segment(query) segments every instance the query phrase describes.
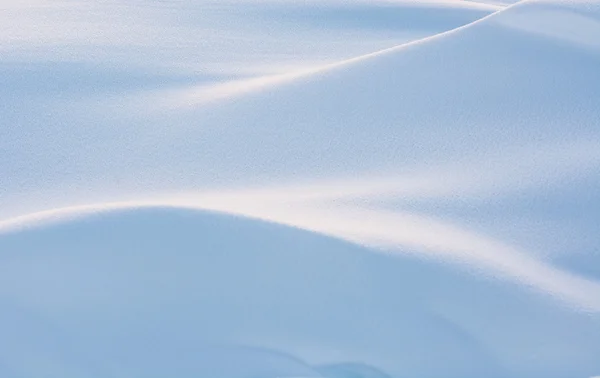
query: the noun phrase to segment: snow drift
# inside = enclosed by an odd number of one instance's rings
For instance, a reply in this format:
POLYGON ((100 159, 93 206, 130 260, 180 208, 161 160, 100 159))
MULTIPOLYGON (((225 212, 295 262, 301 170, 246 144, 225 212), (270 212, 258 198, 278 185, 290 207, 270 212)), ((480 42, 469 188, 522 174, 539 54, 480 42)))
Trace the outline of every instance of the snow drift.
POLYGON ((165 376, 274 377, 288 376, 363 377, 386 376, 372 369, 379 369, 392 376, 463 377, 529 376, 534 377, 588 376, 598 369, 597 351, 600 346, 600 325, 597 317, 575 312, 503 282, 490 280, 412 257, 382 255, 350 244, 294 229, 212 213, 158 208, 110 212, 5 235, 0 239, 2 316, 2 363, 14 373, 8 377, 46 376, 50 377, 165 376))
MULTIPOLYGON (((12 58, 30 63, 4 66, 1 105, 0 152, 0 375, 11 378, 212 376, 222 378, 329 377, 588 377, 600 374, 600 276, 598 272, 600 156, 600 7, 597 1, 525 1, 509 7, 447 2, 439 6, 401 2, 397 15, 420 15, 418 23, 405 25, 408 31, 425 24, 424 39, 335 63, 319 53, 328 63, 281 75, 267 66, 266 76, 238 77, 244 64, 260 72, 256 58, 221 70, 207 67, 227 59, 219 55, 193 66, 198 45, 183 44, 176 57, 167 59, 172 41, 184 41, 196 28, 171 29, 156 40, 156 55, 139 46, 131 55, 118 55, 131 46, 102 34, 89 36, 91 55, 77 48, 82 41, 59 40, 67 56, 91 57, 93 69, 76 64, 76 83, 69 82, 73 70, 61 53, 47 51, 38 34, 4 33, 0 45, 12 58), (59 60, 59 67, 38 63, 59 60), (131 63, 124 69, 113 69, 124 61, 131 63)), ((342 15, 331 24, 338 28, 376 32, 378 49, 399 35, 379 28, 390 10, 340 5, 291 13, 285 4, 265 2, 248 15, 272 15, 278 26, 342 15), (350 13, 367 8, 374 13, 355 25, 350 13)), ((174 7, 165 12, 179 17, 190 9, 174 7)))

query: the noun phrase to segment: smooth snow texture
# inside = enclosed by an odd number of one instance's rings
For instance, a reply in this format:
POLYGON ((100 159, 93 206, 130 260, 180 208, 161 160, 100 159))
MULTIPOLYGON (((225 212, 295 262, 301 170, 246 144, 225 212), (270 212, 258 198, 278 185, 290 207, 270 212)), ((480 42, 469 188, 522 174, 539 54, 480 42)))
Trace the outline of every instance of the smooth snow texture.
POLYGON ((204 0, 198 2, 153 0, 149 2, 132 1, 122 2, 113 0, 92 2, 32 0, 28 1, 3 1, 0 5, 0 24, 4 25, 0 40, 0 50, 3 54, 2 61, 26 59, 41 62, 80 62, 95 65, 99 59, 102 64, 138 71, 157 71, 172 73, 209 73, 213 75, 241 75, 260 72, 269 73, 285 71, 291 68, 347 58, 457 27, 499 9, 499 5, 455 0, 443 1, 346 1, 332 0, 291 3, 286 1, 204 0))
POLYGON ((3 363, 23 376, 77 372, 60 376, 93 376, 130 375, 156 377, 169 375, 239 377, 278 377, 277 369, 292 377, 306 371, 306 364, 358 363, 373 366, 393 376, 543 376, 558 377, 573 373, 584 377, 598 367, 596 350, 600 347, 600 325, 597 318, 575 312, 521 290, 517 286, 474 276, 453 268, 410 257, 382 255, 346 243, 293 229, 210 213, 156 208, 114 212, 4 235, 0 242, 3 252, 0 272, 3 303, 3 335, 15 335, 6 339, 3 363), (247 345, 266 349, 262 352, 236 348, 247 345), (36 332, 22 339, 22 330, 33 328, 36 332), (14 349, 17 339, 24 349, 14 349), (37 361, 53 362, 50 367, 37 361))
POLYGON ((0 219, 0 353, 0 376, 9 378, 214 376, 222 378, 328 377, 590 377, 600 373, 600 231, 600 2, 592 1, 469 2, 465 1, 329 1, 321 2, 248 1, 56 2, 0 2, 0 219))

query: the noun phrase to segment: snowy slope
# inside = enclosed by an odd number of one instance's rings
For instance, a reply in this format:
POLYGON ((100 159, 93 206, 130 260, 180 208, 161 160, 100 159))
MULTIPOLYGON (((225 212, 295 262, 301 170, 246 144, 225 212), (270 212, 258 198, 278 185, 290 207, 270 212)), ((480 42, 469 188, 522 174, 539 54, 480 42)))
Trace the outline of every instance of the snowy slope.
MULTIPOLYGON (((271 194, 285 193, 325 200, 367 200, 387 209, 409 211, 441 218, 527 249, 537 256, 551 259, 575 251, 588 254, 596 250, 600 240, 594 234, 599 212, 575 210, 597 208, 600 201, 596 190, 599 165, 598 106, 598 51, 574 36, 593 36, 597 19, 593 2, 566 3, 528 1, 451 33, 328 68, 312 74, 239 83, 230 86, 159 91, 150 96, 117 97, 115 102, 72 101, 51 108, 59 117, 8 146, 8 184, 4 188, 8 214, 39 209, 118 199, 152 199, 158 201, 215 188, 243 188, 250 184, 271 194), (553 22, 562 21, 571 30, 544 27, 549 13, 553 22), (204 102, 212 94, 222 99, 217 102, 204 102), (520 27, 524 17, 531 20, 528 28, 520 27), (225 98, 240 91, 244 94, 229 100, 225 98), (44 136, 58 136, 48 143, 44 136)), ((276 221, 284 221, 259 209, 243 213, 276 221)), ((224 205, 216 210, 239 212, 243 209, 224 205)), ((15 122, 14 129, 10 136, 23 126, 15 122)))
MULTIPOLYGON (((145 7, 138 2, 116 4, 112 1, 89 4, 70 2, 58 6, 43 0, 32 0, 26 3, 3 3, 3 37, 1 41, 0 87, 3 127, 0 131, 0 147, 7 158, 0 162, 0 172, 5 179, 0 189, 2 218, 43 209, 71 205, 77 201, 86 203, 109 200, 116 196, 139 192, 140 188, 157 184, 146 181, 149 175, 164 183, 173 177, 161 177, 161 161, 146 160, 146 147, 159 143, 163 137, 178 137, 172 133, 189 122, 178 115, 156 115, 155 110, 162 108, 162 102, 177 103, 182 88, 199 88, 208 98, 227 96, 228 90, 243 91, 246 80, 262 82, 264 75, 309 69, 454 28, 473 21, 498 9, 476 3, 456 1, 347 2, 335 1, 291 5, 287 2, 270 1, 266 2, 157 2, 145 7), (70 33, 88 24, 99 25, 82 33, 70 33), (132 165, 131 160, 135 160, 150 169, 132 165), (382 17, 388 26, 381 26, 382 17), (361 17, 366 12, 373 17, 361 17)), ((179 190, 185 184, 181 181, 169 188, 179 190)), ((172 159, 167 164, 179 164, 172 159)))
POLYGON ((2 362, 19 376, 77 377, 134 376, 144 377, 187 376, 251 377, 320 376, 307 365, 335 365, 318 369, 326 377, 350 377, 353 370, 361 377, 371 377, 377 368, 395 377, 498 377, 517 376, 537 377, 590 376, 600 369, 597 352, 600 347, 600 319, 543 300, 512 285, 475 276, 447 267, 413 258, 383 255, 342 242, 294 229, 216 214, 184 210, 152 208, 98 214, 5 235, 0 239, 3 312, 2 362))
MULTIPOLYGON (((360 172, 383 172, 387 175, 426 166, 439 166, 451 159, 490 159, 508 149, 513 155, 543 146, 549 149, 578 149, 581 140, 590 144, 578 159, 591 160, 597 137, 596 116, 598 73, 596 51, 568 41, 512 28, 504 21, 525 13, 509 10, 456 32, 350 63, 316 74, 295 78, 293 82, 271 89, 268 80, 262 93, 249 93, 233 102, 204 104, 207 94, 195 86, 177 91, 151 92, 157 96, 129 95, 124 98, 117 95, 112 105, 90 95, 80 103, 67 94, 64 103, 53 96, 51 104, 31 102, 43 112, 30 112, 27 104, 7 104, 7 126, 3 131, 3 148, 11 158, 2 165, 9 184, 3 188, 4 197, 27 196, 29 204, 42 191, 60 198, 67 182, 69 200, 56 200, 52 207, 72 204, 74 199, 87 202, 101 200, 97 187, 115 196, 144 192, 151 194, 210 187, 238 182, 242 185, 259 178, 297 180, 321 176, 346 178, 360 172), (164 106, 176 106, 175 110, 155 113, 164 106), (201 94, 198 109, 193 106, 199 90, 201 94)), ((242 84, 216 88, 218 98, 244 89, 242 84)), ((532 3, 531 19, 535 21, 536 7, 557 7, 552 4, 532 3)), ((555 15, 569 20, 573 12, 558 10, 555 15)), ((11 211, 15 213, 43 209, 46 199, 35 208, 11 211)))
POLYGON ((0 22, 3 26, 3 33, 0 37, 1 61, 9 63, 29 62, 39 70, 65 64, 89 70, 88 74, 103 74, 108 81, 113 74, 125 73, 132 76, 167 74, 195 79, 199 76, 235 76, 262 73, 285 72, 292 68, 340 60, 441 32, 469 23, 499 9, 499 5, 457 0, 393 1, 336 0, 289 2, 282 0, 228 0, 121 2, 112 0, 97 2, 28 0, 19 2, 3 1, 0 22))
POLYGON ((282 2, 235 2, 203 8, 176 2, 152 3, 159 8, 104 2, 90 9, 72 2, 57 8, 36 0, 37 7, 7 6, 12 15, 0 41, 3 57, 0 108, 0 335, 0 374, 9 378, 213 376, 221 378, 318 377, 590 377, 600 374, 600 277, 599 273, 600 169, 600 5, 598 1, 524 1, 508 7, 492 2, 429 1, 305 3, 293 6, 282 2), (56 25, 103 25, 113 10, 116 25, 128 25, 129 17, 142 17, 127 39, 104 34, 102 27, 74 39, 56 25), (14 19, 39 25, 25 34, 14 19), (256 39, 265 41, 259 57, 252 54, 256 39), (422 39, 366 55, 351 57, 418 38, 422 39), (220 44, 227 30, 238 43, 220 44), (302 68, 288 72, 287 61, 302 68), (267 30, 256 26, 269 19, 267 30))

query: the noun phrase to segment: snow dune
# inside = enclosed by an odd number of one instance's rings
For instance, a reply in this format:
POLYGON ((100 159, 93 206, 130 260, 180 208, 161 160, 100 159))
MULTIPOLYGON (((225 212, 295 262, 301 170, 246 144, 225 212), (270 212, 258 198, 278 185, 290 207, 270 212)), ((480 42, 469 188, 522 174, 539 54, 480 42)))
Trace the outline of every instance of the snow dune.
POLYGON ((600 373, 600 277, 598 256, 600 211, 600 2, 592 1, 465 2, 461 1, 333 1, 293 5, 279 1, 202 2, 200 6, 185 2, 62 4, 33 0, 24 5, 7 2, 1 38, 0 149, 0 375, 8 377, 144 377, 191 376, 228 378, 323 377, 591 377, 600 373), (87 28, 81 36, 66 32, 73 27, 87 28), (106 16, 115 13, 109 29, 106 16))
MULTIPOLYGON (((469 274, 411 256, 382 255, 348 243, 281 226, 204 212, 156 208, 116 211, 7 234, 0 239, 3 312, 4 349, 2 362, 19 376, 167 376, 173 374, 189 376, 251 377, 306 376, 319 365, 349 363, 375 367, 390 375, 439 377, 456 376, 586 376, 598 369, 597 353, 600 343, 598 318, 571 310, 520 290, 517 286, 469 274)), ((323 376, 337 377, 333 368, 323 370, 323 376)))
MULTIPOLYGON (((581 46, 506 26, 503 20, 512 18, 512 9, 451 33, 356 60, 307 76, 295 76, 284 85, 252 79, 251 86, 263 90, 252 94, 237 86, 219 87, 216 96, 222 98, 228 90, 247 93, 238 100, 204 104, 209 92, 201 92, 200 103, 206 105, 193 108, 197 85, 178 91, 182 96, 171 96, 174 84, 165 84, 169 89, 149 91, 158 96, 106 94, 115 100, 107 104, 90 94, 79 102, 67 91, 46 101, 26 98, 44 112, 34 111, 25 103, 7 104, 7 126, 3 131, 3 148, 11 158, 2 165, 8 184, 3 187, 3 197, 27 197, 27 201, 8 201, 4 217, 49 208, 84 203, 126 198, 131 193, 151 194, 225 186, 263 183, 266 179, 274 182, 330 177, 344 178, 373 173, 388 176, 397 172, 437 167, 458 159, 475 160, 498 156, 506 149, 518 153, 529 151, 534 156, 539 145, 564 145, 563 149, 575 149, 582 140, 591 144, 581 153, 583 161, 594 160, 596 134, 597 54, 581 46), (156 113, 164 104, 172 106, 177 99, 188 108, 156 113), (565 135, 563 125, 569 125, 570 133, 565 135), (110 196, 99 195, 98 186, 110 196), (35 200, 42 191, 44 200, 35 200)), ((542 2, 522 5, 526 8, 555 7, 542 2)), ((569 21, 572 10, 560 11, 569 21)))

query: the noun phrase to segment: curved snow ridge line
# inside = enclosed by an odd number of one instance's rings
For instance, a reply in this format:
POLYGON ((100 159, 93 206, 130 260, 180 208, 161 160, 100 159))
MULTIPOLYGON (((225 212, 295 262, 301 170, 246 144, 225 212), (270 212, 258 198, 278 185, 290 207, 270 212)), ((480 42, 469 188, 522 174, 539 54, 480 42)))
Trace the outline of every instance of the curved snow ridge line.
POLYGON ((314 206, 281 204, 273 205, 257 202, 253 197, 245 200, 239 195, 219 199, 214 197, 200 203, 202 208, 245 216, 294 227, 334 237, 378 250, 406 254, 405 249, 416 251, 416 258, 429 258, 438 262, 455 263, 485 276, 514 282, 528 287, 541 294, 549 295, 582 311, 600 312, 600 283, 562 270, 535 258, 520 249, 441 220, 409 212, 390 212, 360 208, 355 206, 328 206, 319 203, 314 206))
POLYGON ((200 73, 219 76, 259 75, 289 72, 295 57, 305 64, 320 64, 374 50, 368 43, 378 31, 377 48, 402 40, 417 38, 424 35, 420 28, 405 28, 399 22, 398 33, 371 21, 371 16, 361 20, 360 9, 374 10, 388 20, 386 9, 434 9, 433 17, 427 17, 427 34, 453 27, 495 10, 497 6, 490 5, 486 2, 453 0, 425 0, 427 7, 417 0, 369 1, 336 0, 310 1, 306 4, 292 4, 288 1, 241 0, 205 0, 188 3, 178 1, 129 2, 66 2, 59 4, 46 0, 27 0, 27 1, 1 3, 0 22, 3 26, 0 36, 0 50, 6 52, 10 61, 32 60, 40 62, 52 55, 51 61, 79 61, 95 66, 99 62, 121 68, 124 64, 135 70, 163 71, 168 74, 196 75, 200 73), (350 21, 347 31, 359 39, 346 38, 348 50, 338 45, 333 38, 339 30, 329 24, 340 20, 334 11, 341 8, 350 10, 354 16, 341 18, 344 24, 350 21), (274 28, 282 35, 296 26, 300 27, 301 39, 295 39, 287 35, 282 38, 269 38, 268 31, 274 28), (312 19, 308 16, 313 12, 328 25, 323 29, 312 24, 312 19), (450 9, 460 17, 437 17, 435 10, 450 9), (317 48, 308 50, 301 40, 316 39, 317 48), (186 19, 192 11, 200 15, 192 23, 172 21, 186 19), (251 40, 265 41, 266 36, 266 43, 257 50, 251 46, 251 40), (285 16, 296 7, 300 7, 299 18, 285 16), (121 49, 130 49, 136 47, 123 56, 121 49), (262 20, 270 25, 263 30, 262 20), (61 49, 48 48, 60 44, 61 49), (82 31, 73 35, 74 28, 82 31), (283 17, 277 14, 283 8, 283 17), (366 34, 359 34, 365 28, 366 34), (178 48, 172 48, 175 41, 178 48), (291 45, 298 45, 298 51, 291 45), (338 47, 331 50, 332 44, 338 47))
POLYGON ((33 228, 67 222, 91 215, 120 210, 133 209, 149 207, 179 207, 177 206, 170 206, 166 203, 158 201, 142 201, 122 201, 70 206, 39 211, 2 220, 0 220, 0 236, 33 228))
POLYGON ((164 108, 173 109, 198 106, 220 100, 236 97, 274 87, 338 69, 416 46, 437 41, 470 29, 483 23, 491 22, 505 27, 593 48, 600 48, 600 39, 593 37, 600 34, 600 21, 574 12, 565 7, 561 11, 549 9, 539 9, 533 5, 542 4, 554 5, 550 2, 541 2, 532 0, 520 2, 502 7, 492 13, 466 25, 431 36, 367 54, 333 63, 308 69, 283 74, 262 76, 248 79, 235 80, 217 84, 196 86, 190 88, 162 91, 153 95, 154 101, 160 103, 164 108), (572 22, 564 22, 564 17, 568 17, 572 22))
POLYGON ((121 210, 133 210, 141 208, 182 208, 225 213, 297 228, 336 238, 390 253, 405 253, 403 249, 415 250, 417 258, 426 258, 465 267, 472 273, 482 274, 489 278, 500 279, 520 284, 540 294, 552 297, 578 311, 600 313, 600 283, 572 274, 532 257, 524 251, 437 219, 412 213, 395 213, 365 209, 357 207, 325 206, 321 204, 314 206, 282 204, 273 204, 266 201, 258 201, 251 196, 244 197, 243 193, 235 195, 181 197, 168 200, 118 202, 70 207, 40 212, 6 220, 0 223, 0 235, 55 223, 67 222, 93 214, 121 210))
POLYGON ((221 100, 233 98, 290 83, 305 78, 332 71, 378 57, 393 53, 402 50, 441 39, 462 31, 487 20, 492 17, 504 12, 516 5, 509 5, 504 7, 500 7, 494 12, 475 21, 447 31, 427 37, 363 55, 333 63, 292 72, 282 74, 270 75, 234 80, 208 85, 198 85, 190 87, 149 92, 136 96, 132 102, 145 104, 150 101, 159 105, 159 109, 170 109, 175 110, 183 108, 200 106, 221 100))
MULTIPOLYGON (((161 108, 176 109, 198 106, 217 101, 236 97, 274 87, 338 69, 406 49, 440 40, 472 28, 481 24, 489 22, 509 28, 523 31, 538 35, 559 39, 572 43, 581 44, 593 47, 600 47, 600 41, 593 35, 600 35, 600 22, 592 18, 578 14, 565 7, 563 11, 539 9, 535 5, 541 3, 531 0, 498 7, 494 12, 477 20, 457 28, 427 37, 356 57, 333 63, 288 73, 255 77, 247 79, 235 80, 209 85, 194 86, 189 88, 161 91, 151 95, 155 102, 162 104, 161 108), (571 19, 572 23, 564 23, 563 16, 571 19)), ((554 5, 550 2, 541 2, 543 4, 554 5)))

